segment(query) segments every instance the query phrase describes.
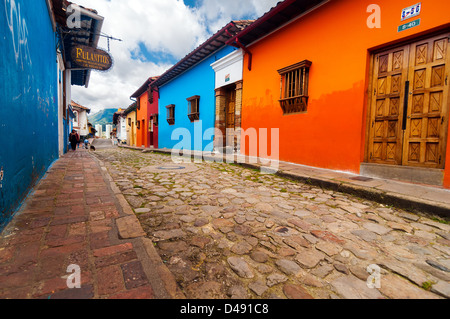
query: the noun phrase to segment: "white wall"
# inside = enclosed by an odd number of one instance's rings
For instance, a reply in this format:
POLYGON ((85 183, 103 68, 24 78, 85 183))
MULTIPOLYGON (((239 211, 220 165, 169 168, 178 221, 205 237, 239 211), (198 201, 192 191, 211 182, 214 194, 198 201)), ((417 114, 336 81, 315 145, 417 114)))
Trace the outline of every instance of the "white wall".
POLYGON ((74 127, 79 127, 79 112, 75 110, 73 110, 74 115, 73 124, 74 127))
POLYGON ((243 79, 243 51, 240 49, 233 52, 221 59, 210 65, 214 70, 216 75, 215 80, 215 89, 234 83, 243 79))
POLYGON ((121 140, 122 141, 126 141, 127 139, 127 133, 126 118, 120 117, 117 125, 117 138, 121 140))
POLYGON ((97 132, 96 131, 96 136, 101 138, 102 136, 103 131, 102 130, 102 125, 95 125, 95 128, 97 132))
POLYGON ((106 125, 106 138, 109 139, 111 138, 112 128, 113 130, 112 125, 106 125))
POLYGON ((78 122, 80 129, 80 136, 86 136, 89 134, 88 125, 87 127, 88 121, 87 111, 85 110, 83 110, 79 112, 79 124, 78 122))

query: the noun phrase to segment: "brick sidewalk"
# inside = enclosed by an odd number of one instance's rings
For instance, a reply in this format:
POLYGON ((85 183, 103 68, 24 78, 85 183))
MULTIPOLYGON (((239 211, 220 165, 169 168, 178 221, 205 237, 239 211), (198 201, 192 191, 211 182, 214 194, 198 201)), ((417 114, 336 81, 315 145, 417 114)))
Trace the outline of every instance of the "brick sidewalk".
POLYGON ((135 228, 133 216, 127 215, 126 208, 108 181, 109 176, 96 159, 80 148, 75 152, 70 152, 54 164, 46 175, 26 201, 21 209, 0 236, 0 298, 23 299, 27 298, 58 299, 97 299, 110 298, 133 299, 170 298, 178 295, 172 279, 161 264, 151 242, 144 238, 141 230, 135 228), (72 273, 67 272, 67 267, 74 264, 81 268, 81 289, 71 289, 67 288, 67 279, 72 273))

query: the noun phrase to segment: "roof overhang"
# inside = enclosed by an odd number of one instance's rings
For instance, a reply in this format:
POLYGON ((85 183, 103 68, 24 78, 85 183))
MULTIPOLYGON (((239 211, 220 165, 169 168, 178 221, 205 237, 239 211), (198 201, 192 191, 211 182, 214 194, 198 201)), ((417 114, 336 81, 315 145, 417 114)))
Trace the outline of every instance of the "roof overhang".
POLYGON ((50 0, 45 0, 46 2, 47 7, 51 21, 53 32, 56 32, 56 18, 53 7, 53 2, 50 0))
POLYGON ((227 41, 227 45, 232 45, 236 42, 238 42, 245 46, 248 46, 279 29, 321 6, 332 0, 284 0, 261 17, 249 26, 227 41))
POLYGON ((130 97, 133 98, 137 98, 144 94, 149 89, 150 85, 156 81, 159 77, 152 77, 148 79, 144 82, 144 84, 130 97))
POLYGON ((85 107, 78 104, 71 103, 71 107, 75 110, 82 112, 83 111, 87 112, 89 115, 91 111, 90 109, 85 107))
POLYGON ((126 112, 124 111, 119 111, 121 112, 117 112, 113 114, 113 124, 116 125, 119 123, 119 119, 125 117, 124 113, 126 112))
POLYGON ((226 42, 242 30, 249 26, 254 21, 248 20, 244 20, 240 21, 232 21, 216 33, 205 42, 181 60, 161 76, 159 78, 154 84, 157 86, 162 86, 191 68, 215 52, 226 46, 226 42))
POLYGON ((136 101, 135 103, 131 104, 123 113, 124 116, 126 116, 131 113, 135 111, 136 111, 137 107, 136 101))
MULTIPOLYGON (((66 68, 71 71, 72 85, 75 85, 88 87, 90 78, 91 70, 89 69, 81 69, 73 68, 70 53, 73 47, 78 44, 84 45, 97 48, 104 20, 102 16, 98 15, 95 10, 89 10, 73 3, 66 3, 66 5, 72 5, 72 7, 79 12, 81 23, 80 28, 75 28, 71 29, 67 27, 67 24, 64 25, 64 47, 66 64, 66 68)), ((66 17, 69 15, 64 9, 66 17)), ((62 1, 60 0, 52 0, 55 1, 62 1)))

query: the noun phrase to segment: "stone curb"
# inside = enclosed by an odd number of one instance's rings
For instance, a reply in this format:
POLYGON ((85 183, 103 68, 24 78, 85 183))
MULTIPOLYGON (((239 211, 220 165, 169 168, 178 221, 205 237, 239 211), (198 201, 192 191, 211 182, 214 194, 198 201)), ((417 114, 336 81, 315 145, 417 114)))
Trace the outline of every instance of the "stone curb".
POLYGON ((141 260, 144 267, 144 271, 149 279, 154 290, 159 289, 159 295, 174 299, 185 299, 184 295, 179 288, 174 276, 165 265, 155 248, 153 243, 150 239, 146 238, 146 234, 141 225, 133 210, 116 184, 108 172, 102 161, 91 155, 100 166, 104 176, 108 181, 109 185, 126 217, 121 217, 115 220, 118 230, 120 239, 136 240, 144 248, 140 250, 145 252, 145 260, 141 260))
POLYGON ((425 213, 431 215, 436 215, 444 217, 450 217, 450 207, 444 204, 438 203, 424 199, 400 194, 386 192, 373 188, 355 185, 350 184, 335 180, 323 179, 315 177, 307 177, 288 172, 279 171, 276 175, 283 177, 303 182, 326 189, 337 191, 357 196, 364 199, 372 200, 385 205, 390 205, 402 209, 417 213, 425 213))
POLYGON ((150 261, 151 265, 151 276, 155 276, 160 280, 156 280, 161 283, 162 288, 174 299, 186 299, 185 295, 182 293, 177 284, 175 278, 168 268, 166 267, 155 248, 153 243, 149 238, 141 237, 140 239, 145 249, 150 261))
MULTIPOLYGON (((348 183, 337 180, 315 177, 306 176, 289 172, 288 171, 278 170, 275 175, 285 178, 298 181, 325 189, 341 192, 357 196, 364 199, 375 201, 382 204, 391 206, 417 213, 424 213, 428 215, 435 215, 448 218, 450 217, 450 206, 421 198, 404 195, 396 193, 382 191, 374 188, 361 186, 348 183)), ((143 149, 143 148, 120 145, 119 147, 142 151, 145 153, 155 153, 170 154, 172 150, 154 149, 143 149)), ((240 163, 236 161, 234 163, 250 169, 261 169, 259 165, 247 163, 240 163)), ((191 154, 192 159, 202 157, 198 154, 191 154)), ((208 157, 205 157, 206 160, 212 160, 208 157)), ((224 163, 226 158, 224 155, 224 163)))

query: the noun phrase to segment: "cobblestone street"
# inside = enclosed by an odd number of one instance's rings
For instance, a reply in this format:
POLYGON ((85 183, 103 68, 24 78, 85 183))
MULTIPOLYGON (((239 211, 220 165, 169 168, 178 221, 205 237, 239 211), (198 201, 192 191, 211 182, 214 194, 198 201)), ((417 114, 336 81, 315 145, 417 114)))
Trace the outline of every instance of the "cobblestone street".
POLYGON ((414 214, 342 193, 330 191, 234 165, 222 163, 190 163, 174 164, 168 155, 115 148, 96 151, 94 155, 100 159, 136 214, 148 238, 152 240, 163 261, 174 276, 182 292, 189 298, 302 298, 418 298, 422 299, 450 297, 450 226, 447 221, 429 216, 414 214), (370 275, 366 268, 377 264, 380 268, 381 287, 377 289, 368 288, 367 281, 370 275))

